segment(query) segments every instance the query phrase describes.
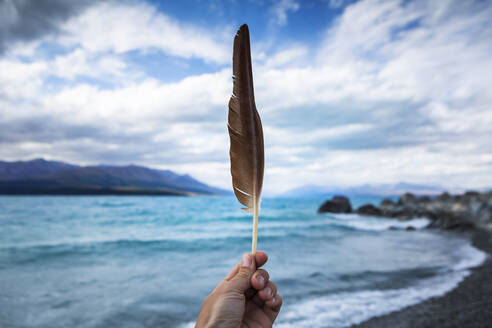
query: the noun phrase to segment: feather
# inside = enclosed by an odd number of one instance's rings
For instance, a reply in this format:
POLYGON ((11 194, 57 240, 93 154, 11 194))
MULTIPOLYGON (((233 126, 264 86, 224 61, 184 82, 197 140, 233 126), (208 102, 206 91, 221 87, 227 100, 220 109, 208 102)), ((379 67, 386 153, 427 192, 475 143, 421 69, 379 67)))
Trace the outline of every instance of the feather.
POLYGON ((229 101, 228 126, 230 141, 230 155, 233 190, 239 202, 245 206, 244 210, 253 213, 253 227, 252 254, 256 252, 259 206, 264 174, 264 145, 261 121, 255 105, 250 49, 249 30, 245 23, 239 29, 234 40, 233 63, 233 93, 229 101))

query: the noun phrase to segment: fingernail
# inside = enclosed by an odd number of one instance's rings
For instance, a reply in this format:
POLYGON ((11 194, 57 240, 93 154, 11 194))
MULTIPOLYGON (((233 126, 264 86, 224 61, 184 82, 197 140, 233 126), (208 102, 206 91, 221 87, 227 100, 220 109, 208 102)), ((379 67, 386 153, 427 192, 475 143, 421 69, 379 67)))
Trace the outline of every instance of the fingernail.
POLYGON ((272 291, 270 287, 267 287, 264 289, 267 294, 267 295, 271 295, 272 293, 272 291))
POLYGON ((265 280, 263 276, 260 275, 256 277, 257 282, 262 286, 264 285, 265 280))
POLYGON ((246 255, 243 255, 241 262, 241 266, 244 267, 248 267, 248 269, 251 265, 252 259, 251 261, 251 256, 248 254, 244 254, 246 255))
POLYGON ((276 298, 276 297, 277 296, 274 296, 271 301, 274 305, 277 301, 276 298))

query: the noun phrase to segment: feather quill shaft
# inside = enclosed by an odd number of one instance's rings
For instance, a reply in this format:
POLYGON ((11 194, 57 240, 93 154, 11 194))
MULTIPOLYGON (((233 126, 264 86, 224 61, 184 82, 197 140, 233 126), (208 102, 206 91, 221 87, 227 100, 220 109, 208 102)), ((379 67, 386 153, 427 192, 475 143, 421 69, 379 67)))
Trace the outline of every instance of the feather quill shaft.
POLYGON ((264 171, 264 145, 261 121, 255 103, 251 60, 249 30, 245 23, 239 29, 234 40, 233 63, 233 92, 229 102, 228 121, 228 128, 230 139, 230 155, 233 190, 239 202, 246 207, 242 209, 253 213, 252 253, 256 254, 259 207, 264 171))

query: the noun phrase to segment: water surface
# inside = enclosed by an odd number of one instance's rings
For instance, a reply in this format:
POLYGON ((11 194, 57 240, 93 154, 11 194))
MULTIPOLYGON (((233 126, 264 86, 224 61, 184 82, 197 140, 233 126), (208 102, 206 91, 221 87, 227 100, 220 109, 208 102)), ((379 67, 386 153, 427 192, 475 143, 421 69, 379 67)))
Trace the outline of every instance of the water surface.
MULTIPOLYGON (((202 300, 228 272, 244 252, 250 251, 251 235, 251 218, 232 197, 115 197, 109 196, 87 197, 0 197, 0 327, 188 327, 196 319, 202 300)), ((315 213, 323 199, 265 199, 262 204, 259 235, 259 249, 266 251, 271 257, 266 267, 284 299, 284 306, 278 320, 278 327, 342 327, 419 302, 427 298, 440 295, 455 287, 468 273, 467 269, 482 262, 485 255, 471 246, 469 242, 456 235, 421 229, 428 221, 422 218, 407 222, 378 218, 365 218, 354 215, 332 215, 315 213), (409 232, 404 230, 409 225, 419 230, 409 232)), ((355 204, 377 199, 357 199, 355 204)))

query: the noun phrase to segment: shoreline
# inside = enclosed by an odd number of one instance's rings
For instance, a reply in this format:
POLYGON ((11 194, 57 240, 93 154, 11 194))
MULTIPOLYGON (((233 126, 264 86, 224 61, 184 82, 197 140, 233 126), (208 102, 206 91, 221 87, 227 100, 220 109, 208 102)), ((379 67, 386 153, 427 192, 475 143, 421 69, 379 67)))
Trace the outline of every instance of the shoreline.
POLYGON ((465 233, 471 240, 473 246, 485 252, 488 256, 482 265, 469 269, 471 273, 455 288, 442 296, 433 298, 388 314, 374 317, 352 327, 368 328, 419 327, 489 327, 492 320, 492 278, 492 236, 489 232, 477 229, 465 233))

